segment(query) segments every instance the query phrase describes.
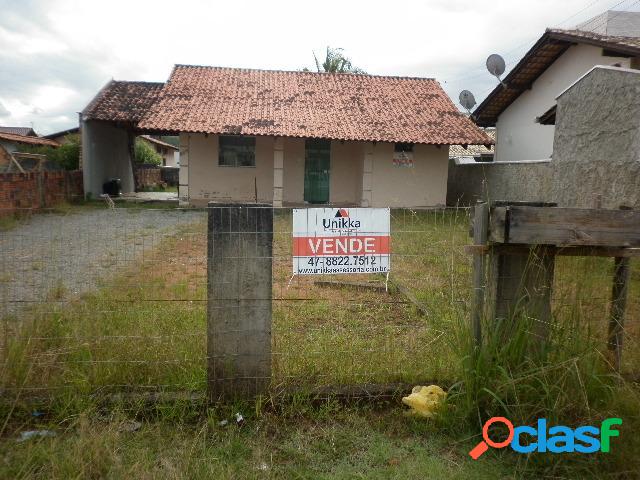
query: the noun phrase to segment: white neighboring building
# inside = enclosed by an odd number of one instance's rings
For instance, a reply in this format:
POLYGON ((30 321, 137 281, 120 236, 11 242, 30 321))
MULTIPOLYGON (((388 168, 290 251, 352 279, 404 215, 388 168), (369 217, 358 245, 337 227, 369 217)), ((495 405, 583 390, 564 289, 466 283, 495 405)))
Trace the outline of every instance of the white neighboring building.
POLYGON ((141 138, 151 145, 154 149, 162 158, 162 167, 179 167, 179 148, 176 146, 149 135, 142 135, 141 138))
POLYGON ((609 65, 636 69, 640 64, 640 12, 621 12, 609 11, 571 30, 548 29, 504 79, 505 86, 498 85, 474 111, 472 117, 480 127, 496 127, 495 162, 550 159, 553 149, 554 125, 543 125, 537 122, 538 117, 555 105, 555 98, 570 85, 596 65, 609 65))

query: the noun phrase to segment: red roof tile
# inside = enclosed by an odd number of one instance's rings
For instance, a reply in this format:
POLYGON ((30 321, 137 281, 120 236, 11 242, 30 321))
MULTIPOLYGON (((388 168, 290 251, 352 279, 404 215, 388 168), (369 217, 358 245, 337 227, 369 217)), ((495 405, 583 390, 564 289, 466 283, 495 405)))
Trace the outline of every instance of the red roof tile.
POLYGON ((84 120, 99 120, 137 123, 157 99, 164 84, 153 82, 127 81, 120 81, 110 80, 82 112, 84 120))
POLYGON ((139 123, 139 128, 144 130, 172 132, 202 132, 216 134, 270 135, 275 136, 324 138, 345 140, 403 142, 430 144, 493 144, 492 140, 457 109, 436 80, 431 79, 345 74, 257 70, 177 65, 157 101, 139 123))
POLYGON ((49 146, 58 147, 61 145, 56 141, 40 137, 21 135, 0 132, 0 140, 2 140, 11 143, 15 143, 32 145, 49 146))
POLYGON ((32 127, 12 127, 0 126, 0 133, 6 133, 27 136, 32 136, 36 137, 37 135, 32 127))
POLYGON ((163 141, 148 135, 141 135, 141 137, 145 140, 154 144, 178 151, 179 149, 178 147, 172 144, 163 141))

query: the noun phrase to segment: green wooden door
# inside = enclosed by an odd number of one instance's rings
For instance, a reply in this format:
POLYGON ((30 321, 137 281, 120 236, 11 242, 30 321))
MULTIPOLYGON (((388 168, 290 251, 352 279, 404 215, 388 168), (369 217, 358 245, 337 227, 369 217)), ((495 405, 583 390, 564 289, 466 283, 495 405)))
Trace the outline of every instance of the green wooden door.
POLYGON ((307 139, 305 142, 305 166, 304 189, 304 201, 311 203, 329 203, 330 172, 330 140, 317 140, 307 139))

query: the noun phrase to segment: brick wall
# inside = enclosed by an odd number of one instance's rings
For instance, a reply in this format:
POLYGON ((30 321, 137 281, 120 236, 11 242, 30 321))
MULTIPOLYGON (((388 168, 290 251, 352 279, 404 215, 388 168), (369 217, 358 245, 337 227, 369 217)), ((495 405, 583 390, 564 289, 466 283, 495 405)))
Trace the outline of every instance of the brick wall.
POLYGON ((141 166, 142 167, 137 167, 134 171, 136 190, 143 190, 146 188, 155 187, 163 183, 161 169, 156 167, 152 168, 141 166))
POLYGON ((179 180, 179 167, 162 167, 161 172, 162 179, 168 186, 178 186, 179 180))
POLYGON ((0 216, 10 214, 22 209, 29 209, 48 208, 64 202, 83 198, 83 182, 82 171, 54 171, 19 173, 0 173, 0 216))

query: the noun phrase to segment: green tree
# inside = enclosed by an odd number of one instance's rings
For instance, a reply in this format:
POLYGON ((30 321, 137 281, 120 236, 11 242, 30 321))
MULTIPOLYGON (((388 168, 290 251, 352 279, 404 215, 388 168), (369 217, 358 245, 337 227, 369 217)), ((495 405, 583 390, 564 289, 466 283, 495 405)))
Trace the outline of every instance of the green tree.
POLYGON ((162 165, 162 156, 158 153, 155 150, 149 143, 137 137, 135 141, 134 152, 134 159, 135 163, 142 164, 152 164, 158 166, 162 165))
POLYGON ((72 135, 68 135, 65 143, 58 147, 44 146, 32 146, 24 145, 19 148, 19 152, 45 155, 47 160, 65 170, 76 170, 79 168, 80 148, 80 136, 76 134, 72 135))
MULTIPOLYGON (((366 72, 359 68, 354 66, 349 58, 345 56, 342 48, 332 48, 327 45, 325 57, 321 64, 314 51, 313 55, 317 71, 319 72, 340 73, 348 73, 365 74, 366 72)), ((310 71, 306 67, 303 71, 310 71)))

